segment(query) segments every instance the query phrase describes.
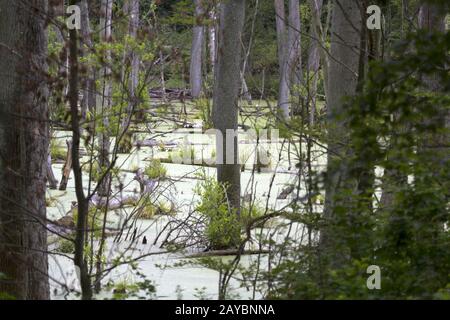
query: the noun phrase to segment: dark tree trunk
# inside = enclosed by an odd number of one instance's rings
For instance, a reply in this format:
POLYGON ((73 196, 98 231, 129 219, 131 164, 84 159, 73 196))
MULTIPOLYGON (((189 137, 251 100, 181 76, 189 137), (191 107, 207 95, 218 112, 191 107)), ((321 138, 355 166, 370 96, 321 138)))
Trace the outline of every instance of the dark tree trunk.
POLYGON ((49 115, 47 102, 48 92, 46 77, 46 58, 47 42, 45 30, 45 19, 47 8, 47 1, 41 0, 16 1, 0 0, 0 65, 2 84, 0 88, 0 272, 6 274, 7 279, 0 280, 0 292, 6 293, 18 299, 49 299, 48 263, 47 256, 47 235, 45 227, 46 213, 45 197, 47 174, 47 161, 49 142, 49 115))
POLYGON ((218 143, 218 159, 222 154, 223 164, 217 165, 217 169, 218 181, 227 185, 227 193, 229 202, 232 208, 236 209, 239 214, 240 210, 240 166, 238 162, 238 150, 237 139, 227 142, 226 136, 227 130, 233 130, 237 131, 238 125, 238 104, 240 85, 241 39, 244 20, 245 0, 233 0, 222 3, 220 7, 221 14, 220 17, 218 57, 216 68, 216 74, 213 104, 213 119, 215 128, 219 131, 223 139, 223 147, 220 151, 218 143), (233 152, 233 163, 227 162, 227 152, 233 152))
MULTIPOLYGON (((359 62, 360 58, 361 30, 362 22, 360 10, 356 0, 337 0, 334 7, 331 34, 331 58, 330 62, 327 105, 328 109, 328 151, 326 189, 326 197, 324 213, 324 219, 331 225, 335 219, 336 207, 346 207, 346 198, 343 194, 345 190, 356 188, 356 184, 350 177, 349 169, 345 160, 351 152, 348 139, 348 125, 342 116, 345 112, 344 97, 356 94, 358 79, 359 62)), ((321 243, 323 248, 331 247, 339 242, 338 235, 325 227, 321 232, 321 243)))

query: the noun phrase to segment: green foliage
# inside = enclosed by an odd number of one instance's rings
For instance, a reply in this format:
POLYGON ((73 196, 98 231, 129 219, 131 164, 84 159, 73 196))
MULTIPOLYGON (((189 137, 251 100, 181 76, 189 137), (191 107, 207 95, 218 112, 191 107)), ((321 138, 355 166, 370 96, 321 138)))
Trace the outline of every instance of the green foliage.
POLYGON ((143 198, 137 206, 139 207, 138 216, 141 219, 151 219, 157 215, 172 215, 175 211, 173 207, 170 203, 161 200, 154 202, 147 198, 143 198))
POLYGON ((205 235, 211 249, 227 249, 235 247, 240 243, 240 239, 241 225, 238 216, 234 210, 230 209, 226 200, 225 187, 214 179, 206 176, 204 176, 204 180, 197 186, 195 191, 200 197, 200 201, 195 210, 207 219, 205 231, 205 235))
POLYGON ((131 279, 131 277, 124 277, 121 281, 117 282, 109 281, 106 287, 106 289, 112 292, 112 300, 137 299, 143 300, 146 299, 153 299, 156 292, 156 288, 153 282, 147 279, 145 275, 139 271, 133 266, 132 268, 135 272, 136 279, 131 279))
POLYGON ((333 198, 336 204, 330 219, 323 219, 315 226, 332 238, 320 246, 301 247, 275 269, 270 276, 281 279, 276 290, 270 293, 272 297, 303 299, 438 299, 447 299, 449 290, 450 249, 450 237, 448 227, 450 220, 449 206, 450 192, 450 159, 448 146, 442 145, 443 141, 448 141, 449 132, 444 120, 449 113, 450 99, 448 92, 450 77, 447 67, 450 63, 450 33, 438 34, 421 32, 409 35, 404 41, 398 42, 389 62, 372 63, 363 91, 355 97, 346 101, 346 112, 338 118, 348 126, 348 156, 344 159, 337 159, 331 164, 338 166, 343 173, 339 191, 333 198), (381 290, 368 290, 366 286, 366 269, 368 265, 376 265, 381 267, 381 290), (382 182, 377 181, 372 173, 376 167, 385 169, 382 182), (382 199, 375 192, 375 187, 381 187, 383 191, 382 199), (430 86, 433 81, 439 85, 430 86))
MULTIPOLYGON (((102 233, 103 221, 104 210, 99 209, 95 207, 90 207, 88 212, 87 225, 90 231, 90 235, 94 237, 95 238, 100 238, 102 233)), ((76 225, 76 223, 78 219, 78 211, 76 207, 74 210, 73 208, 73 218, 76 225)))
POLYGON ((65 161, 67 157, 67 153, 64 147, 63 147, 59 144, 57 140, 53 139, 52 139, 50 143, 50 151, 52 160, 60 160, 65 161))
POLYGON ((167 168, 163 165, 159 159, 152 159, 147 167, 146 167, 144 172, 146 176, 153 180, 162 180, 166 179, 167 175, 167 168))
POLYGON ((212 109, 211 100, 202 98, 203 99, 199 99, 195 100, 195 106, 199 113, 201 119, 203 123, 202 127, 204 131, 205 130, 213 128, 212 113, 212 109))
POLYGON ((75 252, 75 246, 74 241, 66 239, 62 239, 58 241, 58 245, 56 249, 57 251, 58 252, 66 254, 74 254, 75 252))

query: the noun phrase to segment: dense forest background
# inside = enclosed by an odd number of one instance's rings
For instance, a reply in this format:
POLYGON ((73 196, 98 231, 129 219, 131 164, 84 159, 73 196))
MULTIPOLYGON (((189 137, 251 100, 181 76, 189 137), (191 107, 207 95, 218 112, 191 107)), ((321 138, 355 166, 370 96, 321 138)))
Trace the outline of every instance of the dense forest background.
POLYGON ((19 0, 0 0, 0 299, 156 299, 160 298, 239 299, 450 299, 450 242, 449 229, 450 161, 450 63, 449 2, 445 0, 19 0))

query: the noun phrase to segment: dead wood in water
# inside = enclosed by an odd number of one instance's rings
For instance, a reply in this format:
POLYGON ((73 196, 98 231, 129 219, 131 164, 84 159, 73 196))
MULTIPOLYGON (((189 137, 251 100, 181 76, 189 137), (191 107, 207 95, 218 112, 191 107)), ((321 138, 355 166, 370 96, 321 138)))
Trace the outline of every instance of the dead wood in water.
POLYGON ((268 250, 248 250, 242 252, 242 254, 239 250, 235 249, 230 249, 232 250, 215 250, 197 253, 187 256, 187 258, 194 258, 213 257, 226 256, 247 255, 267 254, 271 252, 268 250))
POLYGON ((47 177, 50 189, 55 190, 57 189, 57 180, 53 172, 52 165, 52 161, 50 153, 48 154, 47 163, 47 177))
POLYGON ((72 167, 72 143, 71 139, 66 141, 67 147, 67 155, 65 164, 63 168, 63 172, 59 188, 60 191, 65 191, 67 187, 67 185, 72 167))
POLYGON ((185 89, 179 89, 175 88, 173 89, 169 89, 165 88, 167 89, 152 89, 148 91, 150 98, 156 99, 169 100, 178 100, 183 101, 186 99, 192 99, 192 97, 190 91, 185 89))

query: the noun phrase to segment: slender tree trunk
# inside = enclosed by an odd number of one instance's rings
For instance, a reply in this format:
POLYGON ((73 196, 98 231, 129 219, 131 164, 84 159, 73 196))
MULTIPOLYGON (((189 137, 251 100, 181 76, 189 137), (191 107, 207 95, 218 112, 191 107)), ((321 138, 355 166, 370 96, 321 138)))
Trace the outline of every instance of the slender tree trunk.
MULTIPOLYGON (((128 82, 129 101, 125 116, 122 122, 122 129, 124 133, 123 137, 120 143, 118 151, 123 153, 127 153, 131 152, 132 146, 132 134, 129 129, 129 126, 137 104, 137 96, 136 96, 139 83, 139 70, 140 60, 138 55, 133 49, 128 51, 125 65, 130 64, 130 72, 128 82)), ((140 13, 140 7, 139 0, 129 0, 128 5, 129 22, 128 31, 129 35, 132 39, 136 39, 140 21, 139 17, 140 13)), ((125 80, 124 83, 128 83, 125 80)))
POLYGON ((49 142, 49 133, 48 90, 46 78, 47 67, 46 62, 47 40, 45 30, 45 19, 47 12, 47 0, 14 1, 0 0, 1 17, 0 22, 0 65, 2 84, 0 88, 0 273, 6 274, 7 279, 0 279, 0 291, 18 299, 49 299, 48 263, 47 252, 46 211, 45 199, 47 170, 46 166, 49 142))
MULTIPOLYGON (((95 74, 95 70, 92 66, 88 66, 86 70, 86 74, 84 75, 83 92, 83 98, 81 102, 81 116, 83 120, 86 119, 87 111, 94 113, 95 108, 96 104, 96 95, 95 74)), ((83 45, 82 50, 83 55, 87 55, 93 47, 92 41, 91 32, 89 13, 89 8, 87 0, 81 0, 79 3, 81 11, 81 29, 80 31, 83 45)))
MULTIPOLYGON (((333 11, 331 35, 331 56, 329 73, 328 102, 328 152, 325 207, 324 217, 329 223, 333 220, 336 207, 345 207, 345 197, 343 191, 355 187, 350 180, 350 174, 345 159, 351 152, 348 145, 348 131, 346 121, 341 117, 345 110, 343 100, 347 96, 355 95, 357 89, 360 52, 360 36, 362 21, 359 7, 356 0, 336 0, 333 11)), ((325 249, 334 242, 339 241, 337 235, 324 228, 321 232, 321 243, 325 249)))
POLYGON ((276 15, 276 21, 277 43, 278 51, 279 73, 279 85, 278 102, 278 106, 284 119, 288 119, 290 117, 289 104, 289 82, 286 65, 287 62, 286 59, 288 48, 287 42, 286 25, 285 11, 284 0, 274 0, 275 11, 276 15))
MULTIPOLYGON (((314 19, 312 19, 311 24, 311 42, 308 53, 308 63, 307 67, 308 73, 308 83, 310 99, 309 122, 313 126, 315 122, 315 117, 317 110, 317 89, 319 72, 320 64, 320 35, 316 28, 314 24, 314 19)), ((320 17, 322 10, 323 0, 313 0, 313 15, 320 17)))
POLYGON ((213 120, 216 129, 220 131, 219 135, 223 137, 223 148, 219 151, 220 141, 220 137, 218 136, 217 146, 218 150, 218 158, 223 158, 223 164, 217 164, 217 173, 218 181, 227 185, 227 195, 231 207, 240 212, 240 167, 239 163, 237 138, 232 141, 227 141, 226 136, 227 130, 232 130, 237 133, 238 123, 238 104, 240 84, 241 42, 244 20, 245 0, 233 0, 221 3, 220 10, 219 45, 218 50, 218 59, 216 67, 216 74, 213 104, 213 120), (227 155, 230 159, 233 152, 232 163, 226 160, 227 155))
POLYGON ((69 31, 69 92, 68 96, 71 114, 72 138, 72 153, 73 169, 75 185, 75 189, 78 207, 78 212, 76 224, 75 245, 74 263, 76 267, 79 276, 82 292, 82 300, 90 300, 92 297, 92 291, 91 280, 88 272, 87 263, 84 250, 87 230, 88 202, 84 194, 79 152, 80 144, 80 131, 78 105, 79 75, 78 46, 78 31, 74 29, 69 31))
POLYGON ((47 162, 47 176, 48 184, 50 189, 55 190, 57 189, 57 180, 54 174, 52 166, 52 161, 50 152, 48 153, 47 162))
POLYGON ((208 29, 209 41, 208 48, 209 46, 209 56, 211 68, 211 73, 214 77, 215 72, 215 68, 217 52, 217 40, 216 42, 217 36, 216 37, 217 31, 217 23, 216 12, 216 8, 212 8, 209 13, 209 18, 211 21, 211 23, 208 29))
MULTIPOLYGON (((424 157, 433 171, 433 179, 444 185, 445 181, 442 176, 449 164, 450 160, 450 150, 449 146, 450 136, 450 113, 448 108, 441 108, 436 114, 425 119, 423 119, 424 125, 436 128, 436 132, 422 134, 419 138, 418 153, 424 157)), ((438 6, 423 1, 419 14, 419 28, 431 33, 442 33, 446 32, 445 19, 447 12, 438 6)), ((426 90, 441 94, 445 89, 438 73, 424 75, 422 80, 426 90)), ((448 203, 443 203, 444 210, 448 203)))
POLYGON ((202 0, 194 0, 195 10, 195 16, 196 20, 193 29, 193 37, 191 51, 190 75, 190 79, 191 93, 193 98, 197 98, 200 96, 202 89, 202 69, 203 55, 204 33, 205 28, 202 21, 204 18, 204 12, 202 0))
POLYGON ((301 81, 302 77, 301 58, 300 50, 301 36, 301 28, 300 13, 299 0, 289 0, 289 7, 288 30, 288 43, 287 62, 286 66, 288 74, 289 80, 290 89, 293 90, 292 85, 299 85, 301 81))
MULTIPOLYGON (((111 54, 110 50, 106 50, 106 55, 104 58, 104 63, 100 71, 100 75, 102 80, 102 89, 101 94, 97 103, 97 118, 102 118, 102 127, 99 134, 99 163, 100 171, 103 172, 110 166, 110 160, 109 156, 110 148, 109 119, 109 112, 111 112, 112 100, 112 81, 111 77, 112 73, 111 66, 111 54)), ((113 0, 101 0, 100 19, 100 38, 102 42, 107 43, 111 42, 112 10, 112 4, 113 0)), ((109 192, 111 180, 111 175, 109 172, 99 183, 98 194, 101 196, 107 196, 109 192)))
MULTIPOLYGON (((322 67, 323 81, 325 96, 328 100, 328 87, 329 65, 329 60, 328 53, 326 47, 326 38, 328 30, 323 28, 321 20, 321 10, 323 6, 323 0, 309 0, 312 11, 312 16, 313 32, 316 39, 316 43, 318 47, 322 67)), ((327 28, 328 26, 329 19, 327 19, 327 28)), ((332 10, 329 4, 329 11, 332 10)), ((330 12, 328 12, 328 16, 330 16, 330 12)))

